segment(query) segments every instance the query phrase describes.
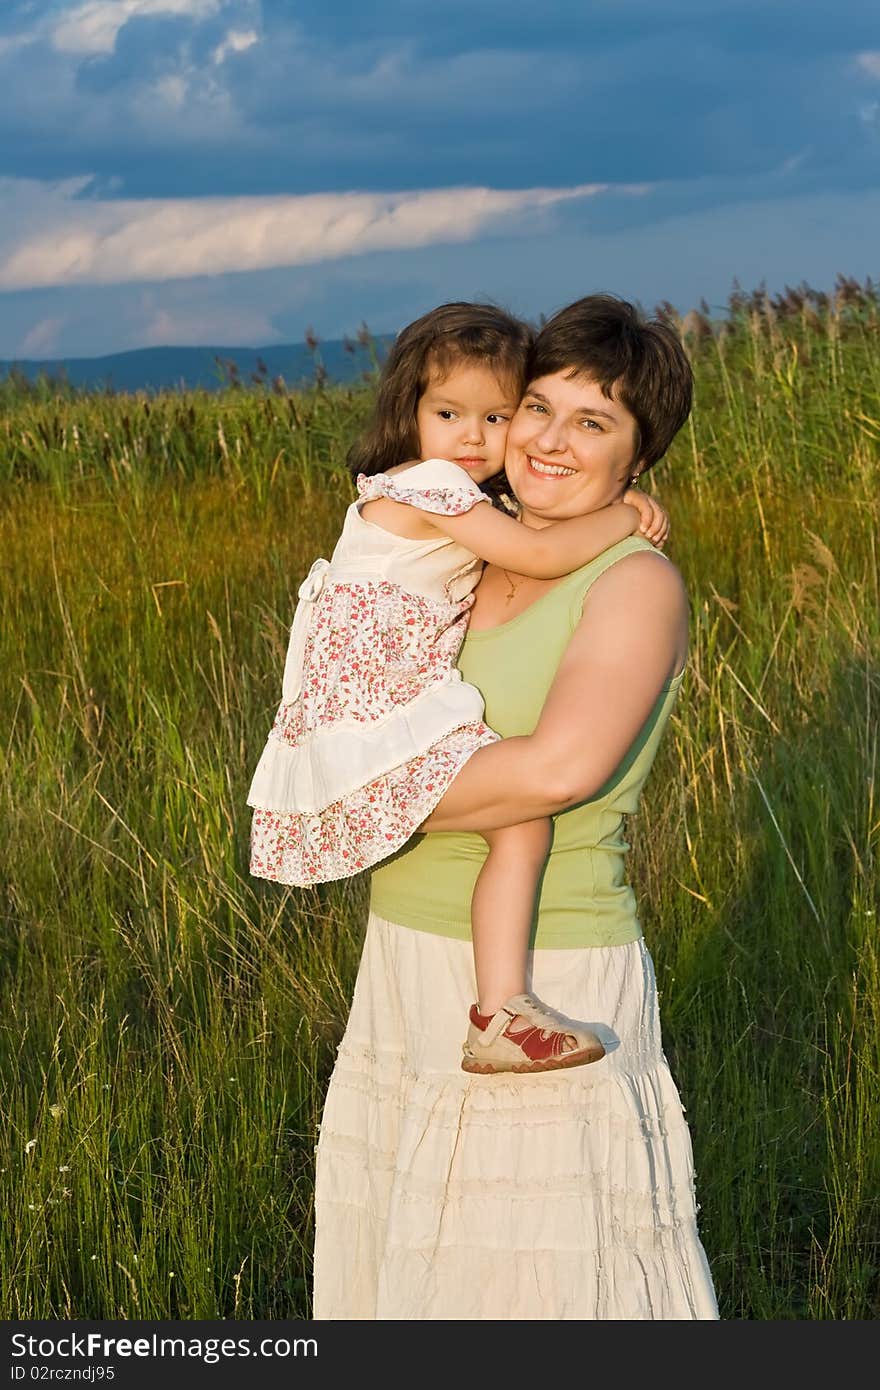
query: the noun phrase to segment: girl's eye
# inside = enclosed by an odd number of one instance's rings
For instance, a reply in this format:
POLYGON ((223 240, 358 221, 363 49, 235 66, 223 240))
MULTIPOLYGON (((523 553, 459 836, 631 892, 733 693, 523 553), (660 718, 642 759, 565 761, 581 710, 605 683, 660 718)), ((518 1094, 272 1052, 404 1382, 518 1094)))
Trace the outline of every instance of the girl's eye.
POLYGON ((501 423, 509 423, 509 417, 491 412, 486 418, 488 423, 492 424, 501 423))
POLYGON ((441 418, 448 421, 454 418, 455 412, 449 409, 441 409, 437 412, 441 418))

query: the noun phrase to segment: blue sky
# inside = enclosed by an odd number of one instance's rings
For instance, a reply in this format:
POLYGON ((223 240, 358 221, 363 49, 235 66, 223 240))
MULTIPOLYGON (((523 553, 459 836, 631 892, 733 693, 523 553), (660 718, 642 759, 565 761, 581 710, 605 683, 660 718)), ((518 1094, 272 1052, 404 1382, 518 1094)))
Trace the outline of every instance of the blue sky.
POLYGON ((838 272, 862 278, 880 275, 880 17, 874 0, 612 0, 362 0, 356 4, 305 0, 3 0, 0 32, 0 357, 88 356, 162 343, 255 345, 301 340, 307 324, 328 339, 359 328, 391 332, 439 301, 487 297, 531 318, 599 288, 652 305, 667 298, 684 311, 702 299, 721 307, 736 277, 746 289, 765 280, 771 290, 804 280, 827 290, 838 272))

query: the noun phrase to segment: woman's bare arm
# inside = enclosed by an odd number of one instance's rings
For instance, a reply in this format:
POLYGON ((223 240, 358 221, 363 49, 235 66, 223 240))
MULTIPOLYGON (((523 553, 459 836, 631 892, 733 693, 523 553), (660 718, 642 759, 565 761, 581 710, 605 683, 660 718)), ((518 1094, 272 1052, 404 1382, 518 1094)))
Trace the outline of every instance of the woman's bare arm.
POLYGON ((627 557, 609 568, 591 588, 580 623, 565 652, 533 735, 506 739, 478 751, 469 759, 433 814, 420 828, 429 831, 485 831, 560 812, 595 795, 623 760, 651 712, 663 686, 682 664, 686 648, 687 600, 679 572, 662 557, 645 552, 627 557))

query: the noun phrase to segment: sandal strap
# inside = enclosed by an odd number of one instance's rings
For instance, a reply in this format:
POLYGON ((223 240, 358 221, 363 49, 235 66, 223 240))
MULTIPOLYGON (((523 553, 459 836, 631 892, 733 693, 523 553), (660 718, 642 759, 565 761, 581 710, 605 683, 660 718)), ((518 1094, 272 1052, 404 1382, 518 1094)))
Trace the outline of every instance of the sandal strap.
POLYGON ((503 1007, 513 1016, 519 1015, 540 1028, 550 1028, 554 1031, 565 1030, 566 1020, 533 995, 525 994, 513 997, 507 1001, 503 1007))
POLYGON ((517 1014, 504 1004, 492 1017, 482 1034, 482 1040, 487 1044, 495 1041, 505 1030, 517 1014))

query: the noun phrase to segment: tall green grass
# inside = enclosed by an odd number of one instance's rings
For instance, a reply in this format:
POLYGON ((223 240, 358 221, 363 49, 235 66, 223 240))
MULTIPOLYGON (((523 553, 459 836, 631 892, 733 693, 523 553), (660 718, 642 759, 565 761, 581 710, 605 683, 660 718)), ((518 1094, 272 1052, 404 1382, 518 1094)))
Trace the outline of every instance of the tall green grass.
MULTIPOLYGON (((248 878, 246 786, 274 710, 296 585, 316 554, 329 552, 352 492, 342 459, 371 402, 367 387, 286 395, 238 392, 133 398, 5 391, 0 429, 0 705, 2 709, 0 1010, 0 1311, 9 1318, 268 1318, 308 1316, 314 1144, 324 1089, 347 1010, 367 901, 363 880, 292 892, 248 878)), ((696 411, 655 478, 673 521, 671 549, 693 598, 692 655, 682 698, 633 826, 632 872, 660 981, 665 1044, 692 1123, 703 1236, 727 1319, 870 1318, 880 1313, 880 1209, 877 713, 880 706, 880 586, 877 561, 880 383, 877 305, 869 294, 854 304, 741 302, 729 324, 684 323, 697 377, 696 411)))

